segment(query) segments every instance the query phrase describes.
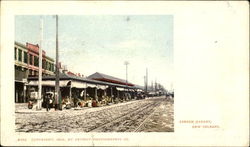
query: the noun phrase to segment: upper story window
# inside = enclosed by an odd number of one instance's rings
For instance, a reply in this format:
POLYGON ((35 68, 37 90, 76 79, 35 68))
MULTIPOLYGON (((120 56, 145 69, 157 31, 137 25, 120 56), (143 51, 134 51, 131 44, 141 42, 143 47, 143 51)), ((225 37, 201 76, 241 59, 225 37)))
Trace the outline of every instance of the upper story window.
POLYGON ((46 60, 42 60, 42 68, 45 69, 46 69, 46 60))
POLYGON ((15 60, 17 60, 17 48, 15 46, 14 56, 15 54, 15 60))
POLYGON ((22 50, 18 49, 18 61, 22 62, 22 50))
POLYGON ((54 72, 54 64, 52 62, 52 70, 50 71, 54 72))
POLYGON ((49 71, 53 70, 52 69, 52 65, 53 64, 49 63, 49 71))
POLYGON ((34 56, 34 66, 37 66, 38 68, 39 64, 39 58, 36 56, 34 56))
POLYGON ((48 65, 48 61, 45 61, 45 69, 47 70, 48 65))
POLYGON ((29 54, 29 63, 30 65, 34 65, 33 62, 33 55, 29 54))
POLYGON ((27 52, 24 52, 24 63, 26 63, 27 65, 28 61, 28 56, 27 52))

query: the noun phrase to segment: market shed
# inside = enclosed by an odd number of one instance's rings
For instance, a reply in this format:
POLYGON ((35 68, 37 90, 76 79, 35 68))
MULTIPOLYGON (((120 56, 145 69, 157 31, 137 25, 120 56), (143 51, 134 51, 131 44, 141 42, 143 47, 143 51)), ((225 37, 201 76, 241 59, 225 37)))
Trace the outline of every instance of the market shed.
MULTIPOLYGON (((93 98, 97 100, 103 96, 107 95, 111 97, 116 97, 120 98, 124 95, 124 91, 129 91, 135 95, 136 95, 136 91, 139 90, 138 87, 132 86, 128 86, 121 84, 102 81, 82 77, 74 76, 76 75, 71 75, 64 73, 60 73, 59 76, 60 81, 59 83, 62 97, 64 98, 66 97, 71 99, 72 97, 75 98, 83 98, 85 101, 88 95, 93 98)), ((42 93, 46 93, 48 91, 54 91, 55 85, 55 75, 50 75, 52 76, 46 76, 42 77, 42 84, 43 88, 42 93)), ((38 77, 29 77, 28 80, 28 87, 33 87, 37 88, 38 86, 38 77)))
POLYGON ((125 82, 127 81, 119 78, 118 78, 108 75, 101 73, 97 72, 87 77, 89 79, 91 79, 101 81, 112 83, 119 84, 123 85, 134 86, 134 84, 127 82, 125 82))

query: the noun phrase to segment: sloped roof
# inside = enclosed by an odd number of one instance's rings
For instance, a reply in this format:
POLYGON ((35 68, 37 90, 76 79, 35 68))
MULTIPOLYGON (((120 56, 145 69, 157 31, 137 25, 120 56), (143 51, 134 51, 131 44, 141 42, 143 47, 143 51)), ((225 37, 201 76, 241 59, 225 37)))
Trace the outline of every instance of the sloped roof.
MULTIPOLYGON (((90 83, 94 84, 98 84, 105 85, 114 86, 126 88, 126 86, 124 85, 112 83, 100 81, 86 78, 82 77, 74 76, 75 75, 70 75, 63 73, 59 73, 59 76, 60 80, 75 80, 77 81, 90 83)), ((55 75, 51 75, 47 76, 44 76, 43 75, 42 80, 55 80, 55 75)), ((34 80, 38 80, 38 77, 29 77, 28 80, 30 81, 34 80)), ((131 88, 136 88, 138 87, 130 86, 128 87, 131 88)))
POLYGON ((15 45, 20 46, 26 49, 28 49, 25 45, 19 42, 15 41, 15 45))
MULTIPOLYGON (((123 84, 126 84, 126 80, 125 80, 115 77, 101 73, 97 72, 87 77, 89 79, 95 79, 96 80, 105 79, 113 81, 116 81, 123 84)), ((128 82, 128 85, 135 85, 133 84, 128 82)))

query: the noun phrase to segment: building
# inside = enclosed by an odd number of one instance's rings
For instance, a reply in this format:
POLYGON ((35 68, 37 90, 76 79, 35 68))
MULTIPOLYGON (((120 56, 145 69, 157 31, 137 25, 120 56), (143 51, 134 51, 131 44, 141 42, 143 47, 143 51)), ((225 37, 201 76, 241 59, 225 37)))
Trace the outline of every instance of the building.
POLYGON ((113 83, 118 84, 130 86, 134 86, 134 84, 127 82, 126 81, 126 80, 121 79, 111 76, 101 73, 97 72, 87 77, 89 79, 91 79, 101 81, 113 83))
MULTIPOLYGON (((62 99, 67 98, 72 99, 76 98, 84 100, 86 100, 86 96, 88 95, 92 98, 96 100, 102 100, 103 95, 104 96, 108 96, 112 98, 113 101, 115 98, 122 99, 126 99, 125 94, 126 93, 131 95, 131 98, 135 98, 136 95, 138 91, 142 91, 142 89, 136 86, 127 86, 123 84, 120 84, 108 82, 97 80, 87 78, 70 74, 69 75, 66 71, 65 73, 60 73, 59 76, 60 81, 59 83, 62 99)), ((55 79, 56 79, 55 75, 50 75, 52 76, 44 76, 42 79, 42 93, 44 94, 47 92, 55 92, 55 79)), ((38 85, 38 77, 29 77, 28 80, 28 89, 37 89, 38 85)))
POLYGON ((108 83, 113 84, 123 85, 123 88, 117 88, 116 87, 117 91, 114 91, 112 88, 107 90, 108 92, 109 93, 114 93, 114 97, 115 96, 120 98, 121 97, 126 97, 126 100, 129 96, 130 98, 128 99, 134 98, 136 95, 138 93, 131 89, 135 89, 139 90, 140 88, 129 82, 125 80, 115 77, 101 73, 97 72, 87 77, 89 79, 95 80, 108 83))
MULTIPOLYGON (((27 102, 26 93, 27 88, 26 87, 28 83, 27 80, 28 77, 38 76, 39 66, 39 45, 35 45, 30 43, 26 43, 26 45, 22 44, 18 42, 14 42, 14 52, 15 66, 14 64, 15 72, 15 102, 27 102)), ((50 75, 54 75, 55 66, 54 59, 51 58, 47 56, 45 51, 42 51, 43 57, 42 62, 43 60, 42 67, 43 76, 50 75)))

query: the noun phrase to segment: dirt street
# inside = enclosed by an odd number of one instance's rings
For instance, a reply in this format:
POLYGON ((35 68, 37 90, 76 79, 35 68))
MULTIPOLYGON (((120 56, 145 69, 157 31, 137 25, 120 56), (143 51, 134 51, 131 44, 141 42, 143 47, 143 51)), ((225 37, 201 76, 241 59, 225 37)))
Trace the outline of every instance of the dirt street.
POLYGON ((135 100, 123 103, 116 104, 109 106, 90 108, 84 108, 80 110, 74 110, 74 109, 59 111, 51 110, 47 113, 45 110, 39 111, 18 111, 18 109, 26 109, 16 105, 16 131, 19 132, 173 132, 174 130, 174 109, 173 100, 168 100, 164 97, 156 97, 140 100, 135 100))

